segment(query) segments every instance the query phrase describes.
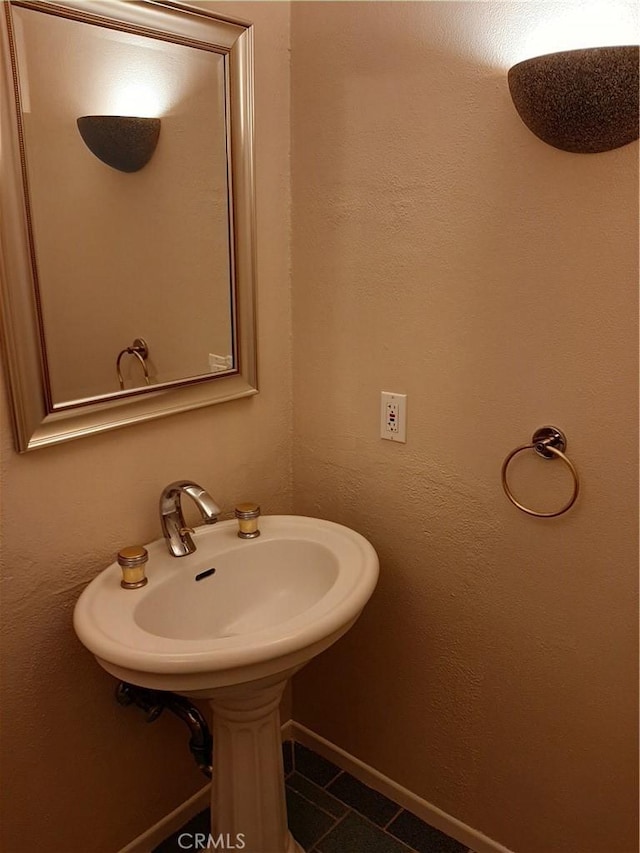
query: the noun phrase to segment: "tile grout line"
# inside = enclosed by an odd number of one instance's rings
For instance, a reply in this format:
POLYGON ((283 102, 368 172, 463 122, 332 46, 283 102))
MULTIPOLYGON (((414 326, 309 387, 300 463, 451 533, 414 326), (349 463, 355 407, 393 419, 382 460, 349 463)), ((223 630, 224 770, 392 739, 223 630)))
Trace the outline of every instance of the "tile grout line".
POLYGON ((391 833, 387 832, 386 828, 381 831, 391 839, 405 847, 408 853, 419 853, 416 849, 412 847, 406 842, 391 833))
MULTIPOLYGON (((400 815, 404 811, 409 811, 395 803, 393 805, 398 805, 398 809, 388 821, 382 825, 378 824, 366 815, 328 790, 329 786, 335 782, 343 775, 352 775, 341 769, 322 786, 315 780, 307 776, 295 767, 295 747, 296 741, 292 739, 292 773, 297 773, 307 781, 317 786, 319 790, 323 790, 346 808, 345 814, 338 818, 328 812, 316 803, 310 800, 294 788, 290 788, 306 802, 326 815, 334 819, 334 823, 318 840, 313 847, 311 853, 321 853, 317 846, 351 814, 361 818, 377 830, 405 848, 406 853, 419 853, 416 849, 388 830, 390 826, 400 815)), ((465 853, 475 853, 470 847, 465 853)))
MULTIPOLYGON (((310 799, 298 790, 290 786, 287 786, 291 791, 297 795, 307 803, 314 807, 314 809, 321 811, 322 813, 331 818, 336 822, 340 820, 344 816, 337 816, 329 812, 317 803, 310 799)), ((335 796, 334 798, 348 809, 349 807, 335 796)), ((311 781, 304 777, 307 781, 311 781)), ((319 790, 325 790, 320 788, 319 788, 319 790)))
POLYGON ((293 739, 289 739, 288 742, 290 746, 291 767, 289 775, 296 772, 295 761, 295 742, 293 739))
POLYGON ((382 827, 366 816, 354 809, 354 812, 372 826, 397 843, 406 849, 406 853, 419 853, 415 849, 401 839, 386 831, 385 827, 382 827))
MULTIPOLYGON (((398 809, 386 823, 381 825, 377 823, 362 812, 357 808, 346 802, 339 797, 328 790, 328 786, 334 782, 342 775, 351 775, 344 771, 340 771, 336 776, 325 785, 324 790, 344 805, 351 811, 364 818, 370 822, 374 826, 381 830, 395 840, 402 841, 391 833, 387 832, 387 829, 394 820, 404 811, 403 807, 398 805, 398 809)), ((416 853, 412 848, 408 848, 414 853, 416 853)))
MULTIPOLYGON (((318 787, 324 790, 331 784, 341 775, 346 772, 337 767, 337 773, 333 776, 323 785, 308 776, 296 767, 295 754, 295 746, 298 742, 294 740, 291 740, 292 747, 291 751, 292 755, 292 772, 296 772, 308 781, 310 781, 318 787)), ((307 747, 304 747, 315 755, 311 749, 307 747)), ((305 745, 301 744, 299 745, 303 746, 305 745)))
POLYGON ((398 818, 402 811, 404 810, 402 806, 398 806, 398 810, 382 828, 386 831, 392 822, 397 818, 398 818))
POLYGON ((318 850, 318 845, 320 845, 323 840, 348 816, 351 810, 348 808, 344 815, 343 815, 334 822, 333 826, 322 835, 315 843, 312 849, 312 853, 317 850, 320 853, 322 852, 318 850))
MULTIPOLYGON (((387 832, 387 828, 399 815, 404 809, 400 806, 390 819, 383 825, 378 824, 370 818, 328 790, 328 786, 337 780, 340 776, 345 774, 347 771, 338 770, 340 771, 321 788, 318 784, 320 789, 325 791, 345 806, 347 810, 343 816, 336 820, 334 824, 316 843, 313 849, 315 851, 318 844, 346 818, 351 812, 367 821, 371 826, 382 832, 390 838, 406 847, 407 853, 418 853, 411 847, 399 838, 391 833, 387 832)), ((316 803, 309 800, 301 794, 296 789, 292 789, 307 802, 329 816, 336 818, 328 813, 320 806, 316 803)), ((306 776, 294 767, 294 771, 310 782, 317 785, 318 783, 306 776)))
MULTIPOLYGON (((402 847, 408 853, 419 853, 406 842, 394 835, 386 831, 384 827, 377 824, 369 817, 363 814, 356 809, 344 803, 347 807, 347 811, 336 823, 333 829, 350 814, 353 814, 364 821, 376 830, 387 836, 402 847)), ((322 840, 329 834, 327 831, 321 840, 322 840)), ((400 811, 404 810, 400 807, 400 811)))
MULTIPOLYGON (((333 777, 323 786, 322 785, 323 790, 327 790, 329 785, 333 784, 340 776, 344 774, 345 771, 339 770, 338 769, 338 773, 333 777)), ((314 780, 309 780, 312 781, 314 780)))

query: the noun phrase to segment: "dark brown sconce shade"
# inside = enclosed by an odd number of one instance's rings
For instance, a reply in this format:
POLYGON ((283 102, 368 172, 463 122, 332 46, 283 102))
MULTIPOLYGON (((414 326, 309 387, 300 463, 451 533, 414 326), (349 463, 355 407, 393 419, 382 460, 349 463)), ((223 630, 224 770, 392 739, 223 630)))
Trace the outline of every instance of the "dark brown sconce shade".
POLYGON ((139 170, 149 162, 156 148, 160 131, 160 119, 122 116, 84 116, 77 119, 78 128, 83 140, 92 153, 107 165, 124 172, 134 172, 139 170))
POLYGON ((578 153, 596 153, 611 150, 639 139, 639 46, 616 46, 582 49, 549 54, 523 61, 512 67, 508 74, 509 89, 516 109, 523 121, 532 132, 546 143, 562 150, 578 153))

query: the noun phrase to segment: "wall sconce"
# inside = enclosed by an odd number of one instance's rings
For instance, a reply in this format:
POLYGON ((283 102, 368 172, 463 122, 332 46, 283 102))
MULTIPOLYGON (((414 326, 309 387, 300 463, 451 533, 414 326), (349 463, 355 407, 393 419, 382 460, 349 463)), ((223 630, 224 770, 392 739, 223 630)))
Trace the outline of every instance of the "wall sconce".
POLYGON ((543 141, 562 150, 578 153, 595 153, 615 149, 639 138, 639 110, 639 46, 615 46, 581 49, 549 54, 523 61, 512 67, 508 74, 509 89, 517 111, 528 128, 543 141))
POLYGON ((160 131, 160 119, 123 116, 84 116, 77 119, 78 128, 83 140, 92 153, 107 165, 124 172, 136 172, 148 163, 156 148, 160 131))

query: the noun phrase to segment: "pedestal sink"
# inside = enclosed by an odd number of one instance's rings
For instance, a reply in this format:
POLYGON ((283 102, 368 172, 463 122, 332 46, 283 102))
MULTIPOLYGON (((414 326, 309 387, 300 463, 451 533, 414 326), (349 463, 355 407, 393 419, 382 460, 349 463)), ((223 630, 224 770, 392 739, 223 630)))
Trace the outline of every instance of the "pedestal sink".
POLYGON ((331 645, 353 625, 374 590, 378 576, 378 560, 374 549, 360 534, 333 522, 298 516, 262 516, 259 539, 239 540, 235 520, 197 528, 194 537, 196 552, 180 559, 170 556, 163 539, 149 545, 148 585, 130 591, 120 587, 121 571, 117 563, 110 565, 85 588, 76 605, 73 624, 80 641, 94 654, 99 664, 116 678, 145 687, 208 699, 212 709, 214 748, 212 795, 212 835, 243 838, 245 853, 304 853, 287 829, 278 708, 287 679, 305 663, 331 645))

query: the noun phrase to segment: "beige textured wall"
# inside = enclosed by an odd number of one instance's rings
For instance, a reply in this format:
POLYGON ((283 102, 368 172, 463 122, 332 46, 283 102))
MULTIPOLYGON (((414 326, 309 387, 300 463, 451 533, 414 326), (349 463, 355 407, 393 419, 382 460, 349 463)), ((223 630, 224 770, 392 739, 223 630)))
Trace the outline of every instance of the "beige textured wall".
POLYGON ((210 7, 256 22, 256 90, 260 394, 254 398, 213 407, 19 456, 13 450, 5 394, 1 400, 3 557, 1 610, 2 680, 1 727, 2 739, 2 853, 41 849, 54 853, 114 853, 205 784, 188 752, 185 726, 168 716, 148 727, 137 710, 118 708, 113 698, 114 680, 101 670, 72 634, 71 611, 81 589, 112 557, 122 544, 155 539, 160 533, 156 504, 163 485, 183 476, 200 482, 229 510, 238 499, 257 498, 266 512, 289 511, 291 502, 290 451, 291 419, 289 257, 289 13, 286 4, 230 3, 210 7))
MULTIPOLYGON (((357 626, 294 679, 294 717, 431 802, 519 853, 632 853, 637 850, 637 300, 638 144, 602 155, 574 156, 544 145, 523 126, 510 101, 504 74, 532 30, 572 3, 377 3, 293 3, 292 10, 294 389, 294 490, 296 511, 342 521, 368 536, 382 557, 379 587, 357 626), (578 505, 563 518, 545 521, 529 518, 507 503, 499 479, 502 458, 545 422, 563 427, 584 484, 578 505), (405 446, 378 438, 380 390, 408 393, 408 438, 405 446)), ((557 505, 568 493, 558 465, 525 459, 513 465, 514 487, 542 507, 557 505)), ((627 16, 632 4, 611 2, 611 9, 627 16)))

